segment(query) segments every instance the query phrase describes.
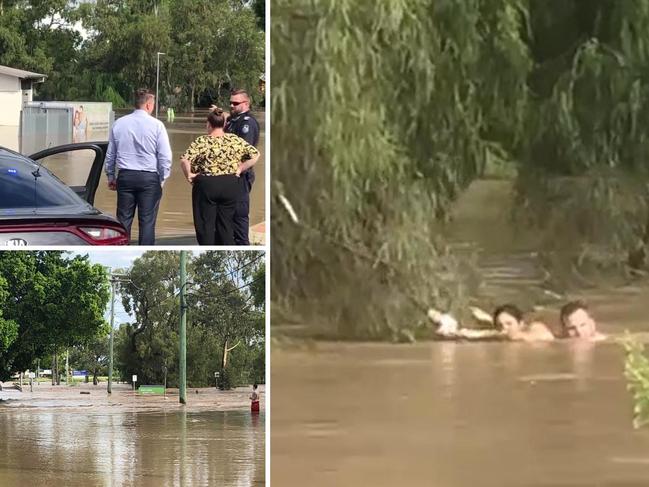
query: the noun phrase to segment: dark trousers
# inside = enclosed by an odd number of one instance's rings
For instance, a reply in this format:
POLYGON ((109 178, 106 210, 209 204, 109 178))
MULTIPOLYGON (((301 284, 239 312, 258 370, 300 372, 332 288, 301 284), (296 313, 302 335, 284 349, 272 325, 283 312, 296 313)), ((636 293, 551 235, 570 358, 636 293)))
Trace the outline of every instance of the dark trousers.
POLYGON ((127 170, 120 170, 117 179, 117 218, 126 229, 130 238, 132 222, 137 208, 139 229, 139 245, 153 245, 155 241, 155 225, 160 202, 162 195, 162 191, 158 173, 145 171, 127 170))
POLYGON ((249 211, 250 193, 255 177, 253 171, 249 170, 240 177, 243 181, 242 190, 236 205, 234 220, 234 237, 236 245, 250 245, 249 238, 249 211))
POLYGON ((243 188, 244 181, 235 175, 229 175, 211 176, 199 175, 194 180, 192 191, 193 216, 197 240, 200 245, 235 245, 234 231, 233 226, 236 206, 243 188))

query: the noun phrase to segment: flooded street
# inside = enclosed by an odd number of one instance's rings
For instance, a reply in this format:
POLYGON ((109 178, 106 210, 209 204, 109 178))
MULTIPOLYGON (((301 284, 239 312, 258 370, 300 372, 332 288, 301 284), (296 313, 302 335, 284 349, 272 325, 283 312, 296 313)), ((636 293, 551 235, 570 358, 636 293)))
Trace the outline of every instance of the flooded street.
POLYGON ((30 394, 7 391, 0 393, 10 403, 23 399, 24 403, 10 406, 0 404, 0 481, 2 487, 63 485, 76 487, 126 485, 140 486, 213 485, 252 486, 265 484, 265 412, 251 416, 248 405, 228 410, 210 410, 205 400, 188 397, 188 407, 178 406, 178 396, 170 396, 163 408, 159 404, 164 398, 114 394, 109 404, 105 404, 105 393, 92 392, 93 396, 80 396, 77 389, 76 398, 40 399, 24 399, 30 394), (147 407, 135 407, 136 402, 149 402, 147 407))
MULTIPOLYGON (((170 245, 179 244, 196 245, 192 216, 191 197, 191 186, 186 182, 180 167, 180 157, 195 138, 205 134, 205 123, 207 111, 203 110, 190 114, 179 114, 173 123, 168 123, 161 117, 167 128, 173 155, 171 175, 165 184, 159 210, 156 228, 157 243, 170 245)), ((81 185, 85 183, 93 157, 92 151, 79 151, 65 155, 48 157, 43 164, 68 185, 81 185)), ((256 177, 251 194, 250 213, 250 227, 261 224, 265 219, 265 131, 264 112, 254 113, 260 124, 260 139, 258 147, 262 155, 254 167, 256 177)), ((0 134, 0 145, 16 150, 28 155, 39 151, 48 146, 45 135, 37 140, 19 140, 17 127, 4 127, 0 134)), ((116 212, 116 193, 107 189, 105 176, 103 172, 96 195, 94 206, 106 213, 114 216, 116 212)), ((88 135, 87 141, 108 141, 108 132, 93 132, 88 135)), ((256 243, 263 244, 264 232, 251 234, 256 243)), ((132 227, 132 239, 137 240, 137 216, 132 227)))
MULTIPOLYGON (((207 113, 192 117, 179 115, 174 123, 170 124, 165 122, 168 130, 173 156, 171 175, 165 185, 159 211, 156 229, 156 233, 161 239, 160 243, 175 243, 173 239, 177 237, 192 237, 191 241, 185 240, 181 243, 195 244, 191 202, 191 186, 186 182, 180 167, 180 157, 194 140, 199 136, 205 134, 205 121, 207 113)), ((265 221, 265 165, 264 154, 265 134, 263 118, 264 113, 256 113, 261 129, 259 148, 261 155, 254 168, 256 177, 251 194, 250 213, 250 225, 253 226, 265 221)), ((105 212, 115 215, 116 199, 116 194, 106 188, 105 176, 103 176, 96 197, 95 206, 105 212)), ((132 235, 136 236, 137 222, 134 222, 132 235)))

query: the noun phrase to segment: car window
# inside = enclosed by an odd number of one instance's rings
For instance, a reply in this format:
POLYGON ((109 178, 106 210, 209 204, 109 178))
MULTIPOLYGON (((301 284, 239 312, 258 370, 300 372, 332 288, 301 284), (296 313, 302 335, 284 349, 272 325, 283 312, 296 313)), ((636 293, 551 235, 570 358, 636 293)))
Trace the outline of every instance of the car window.
POLYGON ((37 164, 25 157, 11 151, 0 148, 0 209, 5 210, 27 208, 37 208, 67 206, 79 206, 85 203, 69 188, 44 168, 40 168, 37 164))
POLYGON ((96 154, 94 150, 88 149, 82 149, 55 154, 42 158, 37 161, 52 172, 64 183, 68 186, 85 186, 93 164, 96 154))

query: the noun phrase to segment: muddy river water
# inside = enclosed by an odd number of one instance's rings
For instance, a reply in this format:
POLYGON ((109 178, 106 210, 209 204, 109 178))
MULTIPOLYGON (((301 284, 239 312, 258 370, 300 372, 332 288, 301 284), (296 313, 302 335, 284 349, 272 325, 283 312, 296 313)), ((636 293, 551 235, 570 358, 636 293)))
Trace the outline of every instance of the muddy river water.
MULTIPOLYGON (((388 486, 403 485, 445 487, 585 487, 596 486, 639 487, 649 485, 649 429, 633 429, 633 406, 624 375, 624 351, 614 338, 597 344, 561 340, 544 344, 501 342, 426 342, 407 345, 317 342, 297 338, 274 347, 271 359, 272 369, 271 478, 274 486, 388 486)), ((619 338, 627 329, 646 340, 649 324, 646 305, 649 287, 636 284, 627 286, 571 291, 546 307, 545 315, 555 326, 559 302, 576 297, 587 299, 602 331, 619 338)), ((497 254, 498 245, 479 241, 486 253, 481 259, 486 294, 516 302, 538 283, 528 252, 519 248, 497 254)), ((465 225, 455 229, 462 240, 477 242, 481 227, 496 228, 485 213, 495 208, 476 195, 471 214, 464 213, 465 225)), ((481 232, 493 238, 508 239, 513 233, 481 232)), ((488 187, 484 194, 495 195, 488 187)))
POLYGON ((623 375, 623 354, 619 345, 562 343, 535 345, 516 343, 462 343, 440 342, 414 345, 354 345, 320 344, 309 350, 280 350, 272 355, 273 390, 272 443, 272 482, 284 486, 370 485, 493 486, 627 486, 649 485, 649 431, 632 429, 632 406, 623 375))

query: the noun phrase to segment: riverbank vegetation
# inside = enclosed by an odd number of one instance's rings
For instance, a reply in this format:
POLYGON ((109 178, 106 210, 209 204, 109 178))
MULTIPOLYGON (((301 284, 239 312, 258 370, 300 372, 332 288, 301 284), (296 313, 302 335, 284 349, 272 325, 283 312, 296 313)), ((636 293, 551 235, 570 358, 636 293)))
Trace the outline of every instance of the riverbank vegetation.
POLYGON ((649 64, 649 7, 644 2, 508 0, 493 1, 437 0, 358 2, 347 0, 274 0, 272 21, 273 127, 273 261, 272 294, 275 323, 310 323, 328 338, 379 339, 417 338, 426 306, 461 310, 474 290, 471 265, 453 254, 442 229, 457 199, 473 181, 494 174, 512 177, 515 201, 514 224, 535 233, 551 270, 614 269, 638 275, 646 272, 646 251, 649 241, 647 167, 649 86, 644 78, 649 64))

